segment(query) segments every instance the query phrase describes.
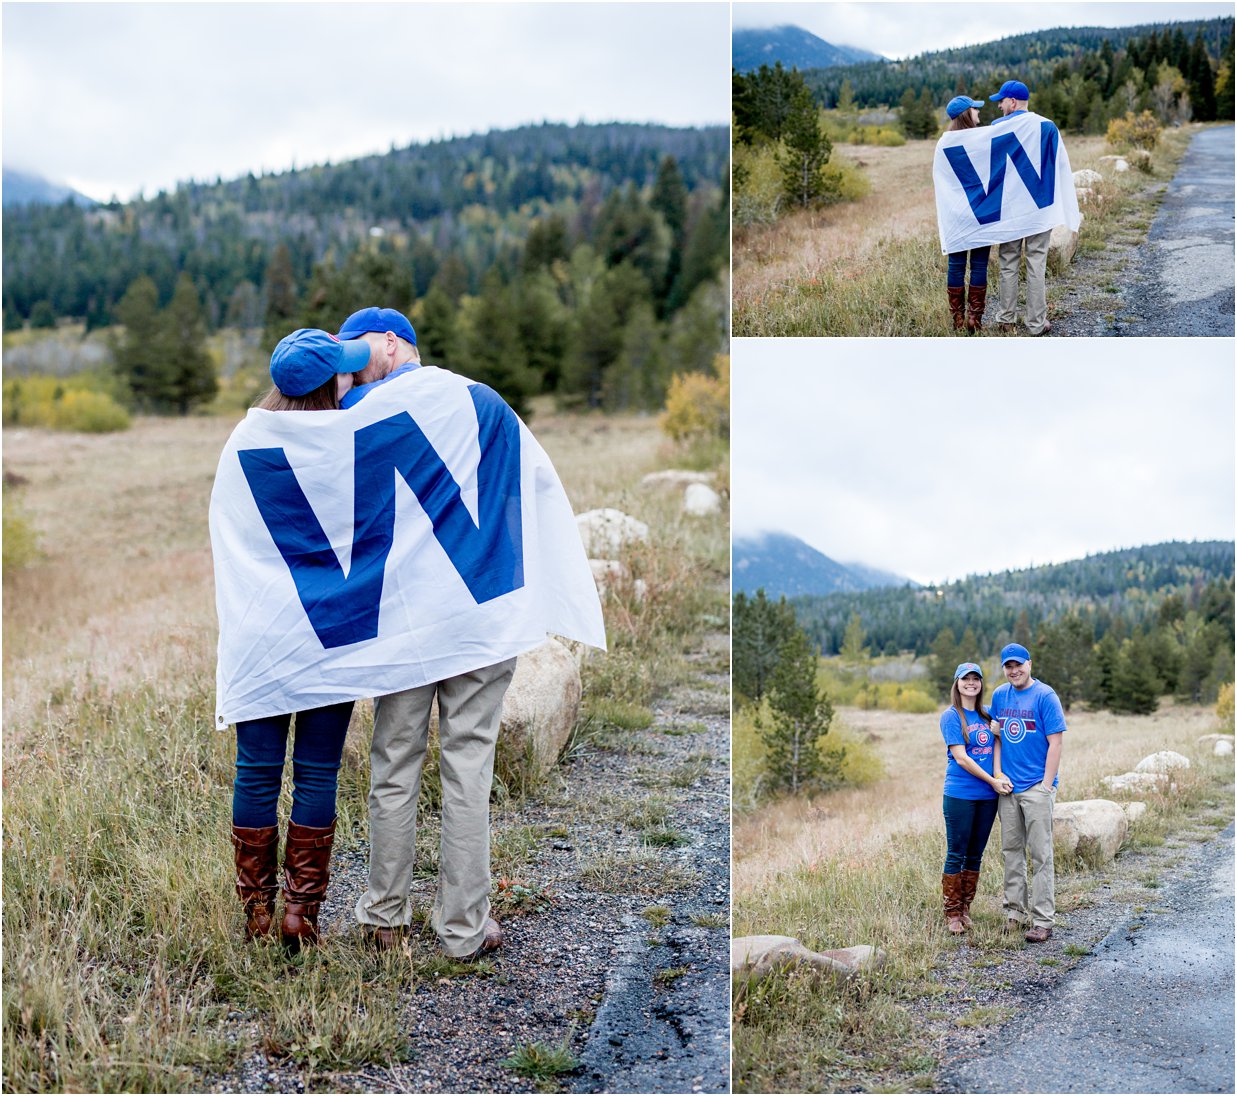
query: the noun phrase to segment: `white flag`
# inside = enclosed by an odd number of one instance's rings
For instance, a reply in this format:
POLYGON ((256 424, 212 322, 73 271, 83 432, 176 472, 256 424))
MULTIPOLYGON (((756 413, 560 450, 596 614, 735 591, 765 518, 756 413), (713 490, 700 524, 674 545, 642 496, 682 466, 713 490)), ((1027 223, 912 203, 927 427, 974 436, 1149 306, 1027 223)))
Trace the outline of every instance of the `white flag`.
POLYGON ((423 366, 379 386, 347 411, 253 411, 235 428, 221 456, 209 509, 219 628, 216 725, 275 715, 414 688, 499 662, 537 647, 551 632, 604 649, 605 635, 599 600, 571 507, 548 457, 521 421, 491 389, 435 367, 423 366))
POLYGON ((947 254, 1024 238, 1064 224, 1076 232, 1081 222, 1068 154, 1054 123, 1028 111, 1006 117, 989 126, 945 132, 936 146, 933 172, 941 249, 947 254))

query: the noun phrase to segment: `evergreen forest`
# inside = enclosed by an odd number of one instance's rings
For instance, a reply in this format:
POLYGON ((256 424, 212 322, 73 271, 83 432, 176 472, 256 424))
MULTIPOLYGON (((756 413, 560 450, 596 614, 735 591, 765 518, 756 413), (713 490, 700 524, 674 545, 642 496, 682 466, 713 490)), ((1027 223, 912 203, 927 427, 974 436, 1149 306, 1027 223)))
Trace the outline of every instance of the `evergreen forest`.
POLYGON ((1060 28, 1012 36, 988 43, 925 53, 903 61, 870 62, 805 71, 803 78, 819 103, 827 108, 872 110, 900 106, 907 137, 935 137, 943 124, 941 108, 957 93, 986 100, 981 116, 985 123, 999 113, 986 99, 1007 79, 1017 79, 1029 85, 1032 110, 1055 121, 1067 133, 1103 134, 1111 120, 1150 109, 1163 123, 1233 119, 1234 19, 1230 17, 1119 28, 1060 28))
MULTIPOLYGON (((85 208, 71 202, 5 208, 3 314, 5 331, 80 321, 87 331, 121 325, 169 327, 176 312, 180 331, 197 341, 225 327, 247 333, 261 361, 281 336, 302 325, 334 330, 350 312, 369 303, 397 307, 413 319, 423 359, 492 384, 518 409, 537 393, 555 393, 565 405, 619 408, 659 407, 674 372, 711 372, 715 356, 725 351, 729 224, 728 133, 724 127, 682 128, 617 123, 573 126, 547 124, 394 148, 389 153, 262 176, 189 183, 152 197, 85 208)), ((138 406, 183 412, 215 390, 200 378, 134 401, 138 406)), ((164 331, 164 345, 184 345, 164 331)))

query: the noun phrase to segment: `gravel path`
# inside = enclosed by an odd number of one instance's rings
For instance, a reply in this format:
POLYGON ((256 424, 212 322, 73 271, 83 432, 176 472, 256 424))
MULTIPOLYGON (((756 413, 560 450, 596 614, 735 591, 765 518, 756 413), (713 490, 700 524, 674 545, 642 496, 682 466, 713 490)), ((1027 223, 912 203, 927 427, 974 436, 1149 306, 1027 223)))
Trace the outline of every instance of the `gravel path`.
POLYGON ((1156 912, 1124 918, 1051 998, 1038 1001, 999 1033, 996 1047, 960 1066, 949 1078, 959 1092, 1234 1092, 1234 1015, 1233 826, 1215 839, 1194 849, 1158 897, 1156 912))
MULTIPOLYGON (((1232 817, 1220 838, 1199 829, 1147 850, 1125 852, 1098 873, 1098 885, 1071 899, 1077 883, 1059 878, 1057 927, 1048 943, 1030 946, 1013 936, 1005 949, 993 954, 962 942, 943 958, 933 978, 950 991, 916 1006, 938 1062, 937 1089, 944 1092, 1211 1091, 1215 1089, 1155 1087, 1147 1077, 1123 1086, 1114 1063, 1132 1068, 1165 1038, 1179 1056, 1194 1056, 1207 1037, 1198 1033, 1201 1010, 1196 1003, 1206 991, 1209 977, 1199 964, 1200 946, 1230 951, 1227 987, 1221 991, 1227 994, 1228 1019, 1217 1018, 1221 1030, 1227 1021, 1228 1091, 1232 1092, 1232 817), (1193 948, 1176 953, 1188 976, 1161 1008, 1145 1007, 1167 991, 1142 985, 1135 1004, 1113 1006, 1129 972, 1139 968, 1153 979, 1169 975, 1172 964, 1163 948, 1204 893, 1214 903, 1193 948), (1083 1047, 1110 1064, 1084 1081, 1083 1047), (1080 1010, 1085 1005, 1097 1021, 1088 1038, 1080 1010), (1041 1078, 1059 1054, 1066 1074, 1041 1078), (1214 880, 1227 880, 1227 899, 1213 897, 1214 880), (1172 1028, 1155 1026, 1176 1010, 1172 1028), (1069 1074, 1076 1061, 1080 1072, 1072 1083, 1069 1074), (1119 972, 1116 960, 1134 964, 1119 972), (1114 1030, 1111 1020, 1123 1025, 1124 1033, 1114 1030), (1033 1053, 1022 1044, 1035 1039, 1033 1053), (1141 942, 1129 949, 1131 936, 1141 942)), ((985 907, 999 915, 999 897, 981 897, 985 907)))
POLYGON ((1234 127, 1226 126, 1205 129, 1194 136, 1153 220, 1145 241, 1135 229, 1117 234, 1100 254, 1076 258, 1074 273, 1060 300, 1053 303, 1053 336, 1234 336, 1234 127))
MULTIPOLYGON (((558 786, 495 814, 495 849, 506 834, 535 834, 536 846, 518 876, 554 896, 547 910, 503 917, 505 946, 472 977, 449 976, 402 992, 399 1012, 408 1037, 407 1060, 345 1073, 315 1073, 255 1050, 235 1069, 208 1079, 210 1091, 461 1092, 536 1092, 539 1082, 502 1065, 516 1049, 535 1043, 569 1048, 581 1065, 547 1084, 569 1091, 719 1092, 728 1091, 729 775, 729 675, 721 671, 729 649, 726 635, 706 636, 692 680, 655 705, 653 726, 637 731, 609 732, 583 744, 557 771, 558 786), (659 813, 678 844, 646 845, 640 836, 659 813)), ((367 847, 336 855, 323 921, 329 948, 362 948, 351 911, 365 888, 367 847)), ((408 958, 415 966, 434 955, 433 935, 425 928, 411 943, 408 958)), ((414 879, 414 899, 421 910, 432 902, 434 879, 428 875, 414 879)), ((260 1032, 245 1030, 240 1038, 261 1046, 260 1032)))

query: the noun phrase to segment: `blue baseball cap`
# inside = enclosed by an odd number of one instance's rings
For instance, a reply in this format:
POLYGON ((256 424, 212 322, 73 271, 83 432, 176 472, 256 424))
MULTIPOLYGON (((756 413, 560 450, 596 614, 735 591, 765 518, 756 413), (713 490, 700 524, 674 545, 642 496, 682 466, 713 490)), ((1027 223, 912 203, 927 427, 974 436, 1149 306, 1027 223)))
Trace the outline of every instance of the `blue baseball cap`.
POLYGON ((1029 91, 1026 85, 1019 81, 1011 80, 1005 82, 998 92, 988 97, 992 101, 999 101, 1007 97, 1022 101, 1029 101, 1029 91))
POLYGON ((946 108, 947 116, 951 119, 955 119, 965 111, 970 108, 974 108, 978 109, 983 107, 983 102, 975 100, 963 95, 959 95, 950 100, 946 108))
POLYGON ((1024 663, 1031 660, 1031 656, 1028 650, 1024 646, 1015 643, 1011 643, 1002 648, 1000 656, 1000 661, 1002 665, 1009 661, 1015 661, 1020 663, 1024 663))
POLYGON ((955 681, 969 673, 975 673, 982 679, 984 675, 981 667, 977 664, 970 662, 965 662, 957 666, 954 675, 955 681))
POLYGON ((390 308, 368 307, 355 312, 347 318, 339 330, 338 337, 342 340, 353 340, 366 333, 374 332, 379 333, 391 332, 415 346, 417 342, 415 332, 409 320, 400 312, 390 308))
POLYGON ((284 395, 293 397, 304 396, 324 384, 336 374, 358 372, 367 366, 370 354, 368 344, 342 342, 334 335, 320 329, 299 329, 279 341, 270 359, 270 371, 273 382, 284 395))

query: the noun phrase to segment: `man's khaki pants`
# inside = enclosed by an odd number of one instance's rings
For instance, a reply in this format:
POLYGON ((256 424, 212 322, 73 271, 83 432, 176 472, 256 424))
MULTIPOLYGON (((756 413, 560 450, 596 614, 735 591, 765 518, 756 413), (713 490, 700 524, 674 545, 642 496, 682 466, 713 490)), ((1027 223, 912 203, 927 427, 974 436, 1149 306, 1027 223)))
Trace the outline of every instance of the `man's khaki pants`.
POLYGON ((1051 235, 1051 230, 999 245, 999 307, 995 318, 997 323, 1015 323, 1017 319, 1019 268, 1023 250, 1025 244, 1027 278, 1026 299, 1026 327, 1032 335, 1039 335, 1047 324, 1046 281, 1046 265, 1051 235))
POLYGON ((432 700, 438 697, 442 810, 439 880, 430 922, 448 956, 468 956, 482 944, 490 908, 490 791, 503 699, 515 668, 515 658, 426 686, 377 698, 371 754, 371 779, 369 800, 370 854, 369 888, 356 905, 356 919, 363 925, 398 927, 411 924, 410 888, 414 868, 417 806, 432 700))
POLYGON ((1041 784, 1030 789, 999 797, 998 811, 1001 822, 1001 843, 1004 862, 1004 917, 1035 927, 1050 927, 1054 924, 1055 906, 1053 849, 1053 809, 1057 789, 1045 790, 1041 784), (1027 904, 1027 853, 1030 854, 1032 872, 1029 908, 1027 904))

